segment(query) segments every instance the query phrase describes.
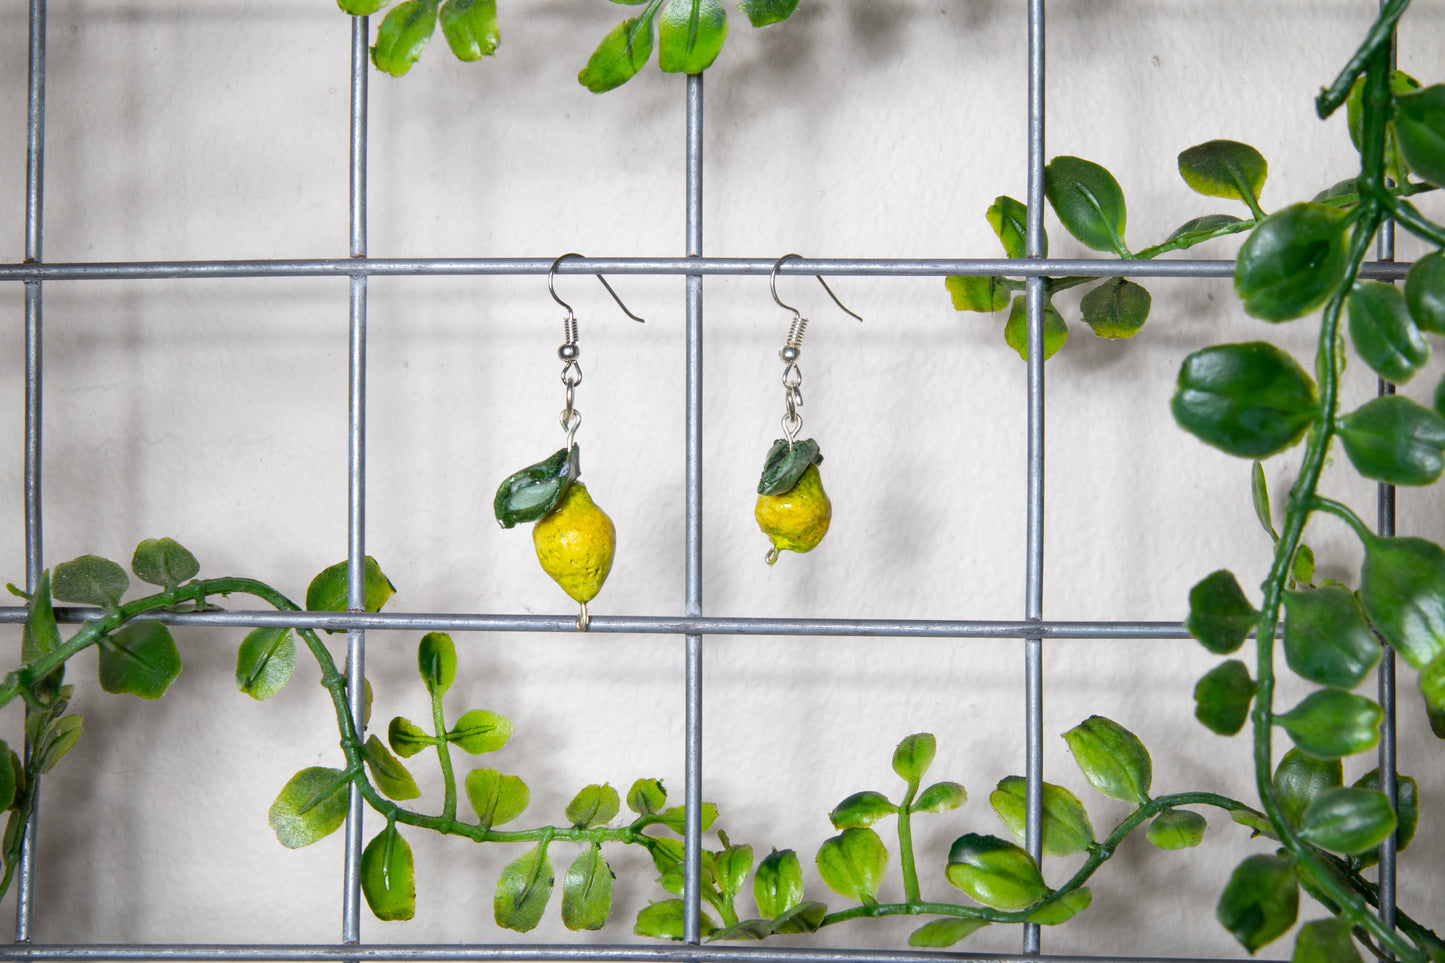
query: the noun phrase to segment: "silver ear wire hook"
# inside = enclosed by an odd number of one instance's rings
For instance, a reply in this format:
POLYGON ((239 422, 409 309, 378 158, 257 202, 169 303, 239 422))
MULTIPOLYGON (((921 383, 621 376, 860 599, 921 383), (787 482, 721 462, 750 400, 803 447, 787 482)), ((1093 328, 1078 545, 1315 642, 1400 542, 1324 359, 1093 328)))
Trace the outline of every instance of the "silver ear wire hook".
MULTIPOLYGON (((785 366, 782 381, 785 388, 785 413, 781 423, 791 450, 803 420, 796 410, 803 405, 801 389, 801 372, 797 362, 800 355, 802 342, 809 322, 796 308, 783 302, 777 295, 776 282, 779 269, 783 263, 792 258, 802 258, 800 254, 790 253, 781 257, 775 262, 770 275, 770 288, 774 301, 781 307, 792 313, 792 321, 784 344, 779 351, 779 356, 785 366)), ((814 275, 834 302, 846 313, 862 322, 863 318, 845 306, 820 275, 814 275)))
MULTIPOLYGON (((554 285, 554 276, 557 269, 563 260, 570 257, 584 257, 580 254, 575 252, 569 252, 558 257, 549 268, 548 277, 548 284, 549 292, 557 303, 567 309, 569 317, 573 318, 575 323, 575 313, 572 307, 557 295, 554 285)), ((644 319, 631 312, 619 296, 600 272, 594 275, 601 283, 621 309, 629 318, 640 323, 645 323, 644 319)))

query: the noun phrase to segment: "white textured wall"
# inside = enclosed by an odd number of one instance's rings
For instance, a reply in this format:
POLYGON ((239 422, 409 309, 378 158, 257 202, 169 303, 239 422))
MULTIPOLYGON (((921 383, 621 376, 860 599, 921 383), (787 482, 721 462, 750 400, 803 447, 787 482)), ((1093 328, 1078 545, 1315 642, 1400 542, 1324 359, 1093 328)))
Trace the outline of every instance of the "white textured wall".
MULTIPOLYGON (((782 414, 776 354, 788 321, 757 277, 705 281, 704 611, 717 615, 1013 619, 1024 613, 1025 367, 1001 339, 1002 319, 954 313, 940 279, 839 278, 834 288, 867 322, 847 320, 809 279, 784 278, 779 291, 815 319, 804 354, 805 432, 821 441, 835 522, 820 550, 767 567, 751 514, 757 471, 782 414)), ((56 282, 45 286, 45 556, 49 565, 91 551, 124 560, 140 538, 171 534, 201 557, 204 574, 256 574, 299 599, 312 573, 345 556, 347 285, 343 279, 56 282)), ((346 256, 349 22, 329 3, 51 0, 44 256, 51 261, 346 256)), ((997 194, 1024 195, 1026 17, 1021 3, 996 0, 805 0, 792 22, 754 32, 734 10, 730 42, 706 80, 705 254, 739 256, 997 256, 983 213, 997 194)), ((87 735, 46 783, 36 899, 38 941, 331 941, 339 936, 341 834, 300 853, 278 847, 264 819, 273 796, 296 769, 339 760, 330 707, 310 665, 269 705, 236 694, 231 680, 239 632, 177 631, 187 670, 157 704, 99 693, 91 655, 72 665, 87 735)), ((684 79, 649 69, 621 90, 594 97, 573 80, 594 45, 628 9, 596 0, 502 0, 504 43, 496 61, 463 66, 436 44, 406 79, 371 75, 369 252, 375 257, 683 254, 684 79)), ((535 566, 526 531, 499 531, 489 514, 496 483, 559 446, 558 310, 540 278, 379 278, 370 281, 367 545, 397 584, 396 611, 566 613, 571 604, 535 566)), ((963 782, 973 798, 960 812, 918 820, 924 890, 942 898, 945 848, 962 831, 1002 832, 986 801, 996 780, 1023 769, 1023 650, 1018 642, 715 638, 706 644, 705 789, 733 840, 812 853, 831 832, 825 813, 854 789, 898 790, 888 759, 899 738, 926 729, 940 738, 934 776, 963 782)), ((1218 136, 1254 143, 1271 162, 1266 208, 1305 198, 1353 172, 1343 116, 1318 123, 1311 98, 1347 58, 1374 11, 1371 1, 1059 2, 1049 6, 1047 151, 1105 163, 1129 196, 1129 242, 1143 248, 1194 215, 1243 207, 1193 195, 1175 173, 1179 150, 1218 136)), ((1305 358, 1313 343, 1308 320, 1272 329, 1244 317, 1224 281, 1156 281, 1151 321, 1133 343, 1098 341, 1081 324, 1048 367, 1046 617, 1179 620, 1190 585, 1220 566, 1256 587, 1269 558, 1248 499, 1248 465, 1200 445, 1175 428, 1166 406, 1182 356, 1208 343, 1273 336, 1305 358)), ((524 776, 534 792, 527 825, 552 820, 582 784, 657 775, 682 794, 683 644, 665 636, 458 635, 462 668, 449 708, 491 707, 516 721, 514 742, 484 763, 524 776)), ((683 612, 683 280, 617 277, 614 282, 647 326, 628 323, 591 278, 558 279, 581 316, 584 480, 619 528, 618 561, 594 615, 683 612)), ((1046 646, 1046 778, 1075 790, 1103 834, 1125 808, 1089 789, 1057 735, 1096 711, 1135 729, 1154 752, 1156 792, 1217 788, 1251 798, 1247 740, 1213 737, 1192 719, 1192 684, 1215 660, 1191 642, 1059 642, 1046 646)), ((1213 918, 1214 901, 1236 860, 1259 847, 1214 813, 1203 849, 1167 855, 1133 839, 1093 881, 1094 908, 1044 937, 1048 952, 1241 955, 1213 918)), ((363 926, 365 940, 508 941, 491 922, 491 888, 510 850, 409 834, 419 861, 417 920, 363 926)), ((24 581, 22 286, 0 285, 1 578, 24 581)), ((0 9, 0 261, 23 258, 25 9, 13 0, 0 9)), ((427 716, 414 665, 416 634, 373 632, 368 657, 379 719, 427 716)), ((1409 670, 1401 668, 1401 771, 1419 778, 1428 823, 1445 785, 1409 670)), ((1445 918, 1438 817, 1402 859, 1402 906, 1427 922, 1445 918)), ((1420 0, 1401 41, 1402 66, 1437 81, 1445 4, 1420 0)), ((639 855, 621 855, 615 924, 595 940, 627 940, 634 911, 661 893, 639 855)), ((1310 530, 1324 575, 1353 580, 1360 552, 1338 524, 1310 530)), ((901 946, 913 920, 833 927, 817 941, 834 946, 901 946)), ((1445 537, 1439 490, 1400 494, 1400 530, 1445 537)), ((1328 489, 1369 509, 1371 493, 1339 460, 1328 489)), ((962 948, 1011 953, 1017 928, 989 928, 962 948)), ((1374 378, 1358 363, 1346 375, 1352 402, 1373 391, 1374 378)), ((1268 465, 1277 505, 1295 469, 1285 456, 1268 465)), ((1053 254, 1084 254, 1049 215, 1053 254)), ((566 939, 554 904, 534 940, 566 939)), ((1442 374, 1438 362, 1408 389, 1425 398, 1442 374)), ((4 738, 19 742, 19 706, 4 712, 4 738)), ((809 896, 837 903, 810 872, 809 896)), ((1349 759, 1348 780, 1375 765, 1349 759)), ((424 787, 440 783, 417 756, 424 787)))

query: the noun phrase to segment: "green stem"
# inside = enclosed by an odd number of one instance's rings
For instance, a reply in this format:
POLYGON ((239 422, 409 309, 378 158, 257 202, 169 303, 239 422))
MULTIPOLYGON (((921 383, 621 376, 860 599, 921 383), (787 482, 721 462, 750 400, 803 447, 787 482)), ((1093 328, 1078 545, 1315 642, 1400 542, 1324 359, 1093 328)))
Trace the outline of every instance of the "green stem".
POLYGON ((1445 229, 1426 218, 1415 206, 1397 196, 1391 196, 1387 203, 1390 214, 1401 226, 1425 240, 1438 246, 1445 247, 1445 229))
POLYGON ((907 791, 898 808, 897 819, 897 826, 899 842, 900 864, 904 882, 905 898, 909 903, 917 903, 922 897, 917 873, 911 827, 912 805, 919 787, 917 780, 910 780, 907 791))
POLYGON ((1356 52, 1331 85, 1320 93, 1316 99, 1317 112, 1321 119, 1327 118, 1346 101, 1357 77, 1364 73, 1368 65, 1384 51, 1388 53, 1393 41, 1396 24, 1409 6, 1412 0, 1388 0, 1382 5, 1379 15, 1356 52))
POLYGON ((1374 539, 1375 535, 1353 510, 1343 504, 1327 498, 1317 496, 1310 500, 1309 506, 1311 510, 1317 510, 1334 515, 1348 524, 1362 542, 1368 542, 1374 539))
POLYGON ((445 819, 451 820, 455 819, 457 806, 457 794, 455 777, 453 771, 450 749, 442 707, 442 698, 439 690, 431 689, 430 694, 434 729, 437 739, 436 749, 444 782, 444 796, 443 815, 445 819))

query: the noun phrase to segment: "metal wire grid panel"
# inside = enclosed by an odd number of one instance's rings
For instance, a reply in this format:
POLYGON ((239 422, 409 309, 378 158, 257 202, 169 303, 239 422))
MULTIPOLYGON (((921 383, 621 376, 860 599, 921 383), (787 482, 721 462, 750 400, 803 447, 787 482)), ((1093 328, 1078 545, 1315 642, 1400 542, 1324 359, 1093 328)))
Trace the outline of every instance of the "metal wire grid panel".
MULTIPOLYGON (((1027 848, 1037 859, 1041 850, 1043 639, 1048 638, 1178 638, 1186 635, 1177 623, 1047 621, 1043 614, 1044 450, 1043 284, 1047 275, 1119 276, 1125 272, 1119 261, 1047 259, 1042 253, 1045 86, 1045 1, 1028 0, 1028 263, 995 259, 792 259, 777 270, 784 274, 919 276, 1008 274, 1027 277, 1028 332, 1025 597, 1020 620, 710 618, 703 614, 702 586, 703 278, 708 275, 765 275, 775 269, 771 258, 706 258, 703 253, 703 76, 686 77, 686 249, 684 258, 570 258, 557 272, 686 276, 686 596, 681 617, 593 616, 591 632, 682 635, 686 642, 685 791, 685 940, 683 945, 366 945, 361 942, 359 864, 362 847, 362 799, 353 787, 346 831, 341 932, 338 944, 47 945, 31 943, 36 817, 29 824, 19 872, 15 943, 0 952, 0 958, 19 960, 647 960, 869 961, 910 963, 967 958, 958 953, 760 949, 700 945, 699 883, 701 842, 703 646, 708 635, 779 635, 1004 638, 1024 640, 1027 848)), ((359 729, 366 630, 572 631, 574 620, 555 616, 364 614, 361 573, 365 556, 367 278, 376 275, 543 275, 552 264, 548 259, 367 259, 367 17, 354 18, 351 33, 350 245, 349 258, 46 264, 42 257, 46 0, 30 0, 24 263, 0 265, 0 280, 23 282, 26 341, 24 510, 28 588, 34 590, 42 568, 42 287, 46 280, 330 276, 350 277, 348 384, 348 605, 348 614, 213 612, 164 616, 172 624, 223 626, 307 626, 348 631, 347 676, 359 729)), ((1233 267, 1228 260, 1130 261, 1127 274, 1136 277, 1229 277, 1233 267)), ((1392 652, 1381 664, 1378 695, 1386 714, 1381 728, 1380 769, 1395 772, 1395 684, 1392 652)), ((1380 857, 1380 903, 1387 922, 1396 907, 1394 838, 1380 857)), ((1399 279, 1407 266, 1393 263, 1393 237, 1387 230, 1364 277, 1399 279)), ((1380 486, 1378 527, 1383 534, 1394 534, 1394 492, 1380 486)), ((1038 925, 1025 925, 1020 959, 1041 953, 1038 925)), ((24 609, 0 610, 5 622, 23 621, 24 609)))

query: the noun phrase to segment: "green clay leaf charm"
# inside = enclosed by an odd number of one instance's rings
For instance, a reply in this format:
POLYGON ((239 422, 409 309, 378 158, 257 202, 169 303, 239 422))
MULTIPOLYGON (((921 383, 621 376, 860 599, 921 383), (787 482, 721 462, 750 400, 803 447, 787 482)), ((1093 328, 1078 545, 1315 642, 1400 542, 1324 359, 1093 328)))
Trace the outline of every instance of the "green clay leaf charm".
POLYGON ((494 498, 494 514, 501 527, 510 528, 520 523, 536 521, 544 516, 556 506, 568 488, 580 476, 580 446, 574 444, 571 448, 560 449, 548 458, 514 473, 501 484, 494 498))
POLYGON ((785 439, 777 439, 769 450, 758 486, 758 495, 779 495, 792 489, 809 466, 820 464, 823 460, 816 439, 809 439, 791 444, 785 439))

